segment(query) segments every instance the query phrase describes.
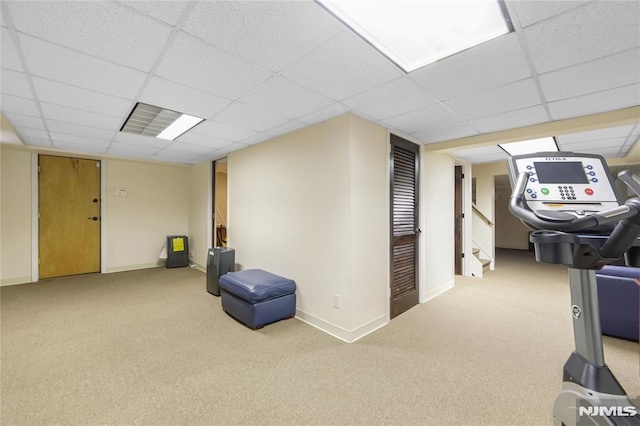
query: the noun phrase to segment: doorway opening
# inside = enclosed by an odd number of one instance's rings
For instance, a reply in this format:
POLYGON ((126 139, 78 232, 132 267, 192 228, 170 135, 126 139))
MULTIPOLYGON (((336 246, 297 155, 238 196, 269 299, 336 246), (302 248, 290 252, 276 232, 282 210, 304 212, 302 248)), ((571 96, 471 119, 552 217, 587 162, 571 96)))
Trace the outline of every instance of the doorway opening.
POLYGON ((213 161, 212 168, 212 181, 213 194, 212 198, 213 202, 212 211, 213 232, 212 239, 215 247, 227 247, 227 158, 213 161))

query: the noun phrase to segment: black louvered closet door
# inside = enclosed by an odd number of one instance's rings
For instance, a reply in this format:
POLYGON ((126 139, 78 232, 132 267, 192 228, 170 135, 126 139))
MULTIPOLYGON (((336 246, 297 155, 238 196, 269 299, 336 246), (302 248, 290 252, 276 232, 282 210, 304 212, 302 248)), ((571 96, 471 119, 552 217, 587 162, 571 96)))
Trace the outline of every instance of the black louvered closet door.
POLYGON ((392 318, 406 311, 418 303, 418 237, 419 233, 418 220, 418 164, 419 146, 391 134, 392 151, 391 156, 391 283, 390 309, 392 318))

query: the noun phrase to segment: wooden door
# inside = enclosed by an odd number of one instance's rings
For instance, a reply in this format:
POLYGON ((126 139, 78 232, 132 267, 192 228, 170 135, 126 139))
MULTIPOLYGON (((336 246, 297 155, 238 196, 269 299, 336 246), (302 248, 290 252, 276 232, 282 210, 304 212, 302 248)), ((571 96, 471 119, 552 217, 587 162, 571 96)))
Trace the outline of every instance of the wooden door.
POLYGON ((100 272, 100 162, 95 160, 39 155, 39 278, 46 278, 87 273, 100 272))
POLYGON ((454 233, 455 249, 454 273, 458 276, 463 274, 462 266, 463 252, 462 234, 463 224, 462 220, 464 216, 462 212, 462 181, 464 176, 462 172, 462 166, 455 166, 455 183, 454 206, 455 222, 454 233))
POLYGON ((419 146, 394 135, 391 135, 391 247, 391 276, 390 283, 391 287, 390 306, 391 318, 403 313, 418 303, 418 236, 420 232, 418 225, 418 188, 419 166, 419 146))

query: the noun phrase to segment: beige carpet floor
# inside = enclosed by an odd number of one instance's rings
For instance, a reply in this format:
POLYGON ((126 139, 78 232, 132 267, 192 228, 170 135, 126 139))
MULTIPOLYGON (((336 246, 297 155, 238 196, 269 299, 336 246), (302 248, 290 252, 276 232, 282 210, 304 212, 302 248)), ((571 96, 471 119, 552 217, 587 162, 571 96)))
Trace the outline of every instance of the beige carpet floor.
MULTIPOLYGON (((534 264, 531 253, 503 250, 498 253, 497 268, 482 279, 458 277, 454 289, 397 317, 386 326, 353 344, 344 343, 298 320, 281 321, 254 332, 222 313, 219 300, 205 292, 205 274, 188 268, 143 270, 113 274, 68 277, 2 288, 1 293, 1 418, 2 425, 70 424, 153 425, 375 425, 551 425, 551 406, 561 384, 562 366, 573 348, 566 270, 559 266, 534 264)), ((632 398, 640 395, 638 344, 606 337, 605 357, 632 398)))

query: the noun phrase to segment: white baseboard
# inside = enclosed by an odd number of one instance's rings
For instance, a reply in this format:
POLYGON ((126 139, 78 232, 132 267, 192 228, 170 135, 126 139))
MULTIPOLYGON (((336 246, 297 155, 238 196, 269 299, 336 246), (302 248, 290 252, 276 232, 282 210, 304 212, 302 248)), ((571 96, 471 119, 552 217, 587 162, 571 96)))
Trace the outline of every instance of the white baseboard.
POLYGON ((32 282, 31 280, 31 276, 27 276, 23 277, 17 277, 13 278, 3 279, 0 282, 0 286, 8 286, 22 284, 27 284, 32 282))
POLYGON ((162 267, 166 266, 166 260, 158 260, 158 261, 150 263, 137 264, 127 265, 112 267, 106 267, 106 273, 122 272, 127 271, 153 268, 158 267, 162 267))
POLYGON ((346 342, 351 343, 382 327, 388 323, 387 316, 384 315, 352 330, 348 330, 324 320, 309 313, 296 309, 296 318, 330 335, 346 342))
POLYGON ((456 281, 452 280, 447 283, 440 286, 428 292, 421 298, 420 303, 425 303, 434 298, 440 295, 454 287, 456 281))

